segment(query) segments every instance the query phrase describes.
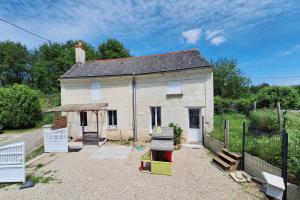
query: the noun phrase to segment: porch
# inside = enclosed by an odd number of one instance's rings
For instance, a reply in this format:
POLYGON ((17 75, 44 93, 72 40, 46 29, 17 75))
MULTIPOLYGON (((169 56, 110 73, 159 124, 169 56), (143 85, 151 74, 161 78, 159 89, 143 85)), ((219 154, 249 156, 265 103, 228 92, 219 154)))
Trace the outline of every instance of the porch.
POLYGON ((68 129, 68 121, 67 116, 62 116, 66 113, 79 113, 79 124, 81 128, 82 135, 82 139, 74 139, 68 140, 69 147, 81 147, 84 145, 101 145, 103 141, 106 141, 106 138, 99 137, 99 130, 102 130, 99 123, 99 112, 103 117, 105 112, 108 105, 107 103, 91 103, 87 104, 68 104, 56 107, 47 111, 49 112, 62 113, 56 116, 54 122, 53 129, 67 128, 68 136, 70 136, 70 133, 68 129), (87 123, 87 112, 92 112, 94 115, 95 127, 89 127, 87 123))

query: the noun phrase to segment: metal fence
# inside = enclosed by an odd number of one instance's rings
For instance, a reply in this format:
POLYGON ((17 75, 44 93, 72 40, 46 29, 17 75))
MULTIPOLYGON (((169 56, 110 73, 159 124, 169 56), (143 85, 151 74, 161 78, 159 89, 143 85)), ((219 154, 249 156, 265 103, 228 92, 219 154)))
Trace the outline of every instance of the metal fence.
MULTIPOLYGON (((243 126, 242 143, 242 169, 251 175, 258 179, 263 180, 261 173, 263 172, 267 172, 275 175, 280 176, 284 179, 285 188, 287 189, 288 158, 288 134, 284 128, 280 133, 266 134, 252 128, 246 129, 246 125, 244 122, 243 126)), ((286 199, 287 190, 285 190, 283 199, 286 199)))

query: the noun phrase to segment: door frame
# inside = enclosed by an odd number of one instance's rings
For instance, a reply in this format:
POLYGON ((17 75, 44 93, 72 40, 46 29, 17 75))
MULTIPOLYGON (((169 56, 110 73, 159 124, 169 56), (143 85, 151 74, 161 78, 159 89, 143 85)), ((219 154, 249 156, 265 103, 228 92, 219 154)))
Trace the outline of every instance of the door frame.
POLYGON ((187 133, 188 143, 192 143, 195 142, 199 143, 203 143, 202 138, 203 138, 202 134, 203 134, 202 128, 203 129, 201 121, 202 117, 203 107, 195 106, 189 106, 191 107, 187 107, 187 111, 188 123, 188 128, 187 133), (190 129, 192 129, 194 128, 190 128, 190 118, 189 111, 192 109, 198 109, 199 111, 199 129, 195 129, 193 130, 197 130, 199 132, 198 135, 198 140, 191 140, 190 137, 190 129))

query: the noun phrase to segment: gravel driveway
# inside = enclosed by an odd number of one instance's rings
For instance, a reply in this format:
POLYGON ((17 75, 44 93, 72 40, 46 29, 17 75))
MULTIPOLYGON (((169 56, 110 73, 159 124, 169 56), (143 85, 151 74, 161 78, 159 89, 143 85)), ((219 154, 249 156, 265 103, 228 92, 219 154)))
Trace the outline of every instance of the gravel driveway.
MULTIPOLYGON (((211 159, 210 153, 205 148, 197 149, 191 149, 185 148, 174 152, 173 156, 174 164, 174 176, 168 176, 156 175, 139 172, 138 167, 140 163, 139 159, 143 152, 132 150, 126 159, 89 159, 100 149, 92 148, 89 148, 76 152, 57 154, 48 154, 34 164, 42 163, 47 164, 39 169, 33 167, 36 173, 39 171, 53 171, 58 181, 53 181, 47 184, 38 184, 33 188, 21 190, 15 185, 0 190, 0 199, 70 199, 74 200, 79 199, 156 199, 226 199, 230 200, 235 199, 264 199, 264 196, 257 190, 253 184, 246 184, 240 185, 236 183, 229 177, 228 173, 223 173, 210 163, 211 159)), ((104 145, 112 147, 117 144, 108 143, 104 145)))

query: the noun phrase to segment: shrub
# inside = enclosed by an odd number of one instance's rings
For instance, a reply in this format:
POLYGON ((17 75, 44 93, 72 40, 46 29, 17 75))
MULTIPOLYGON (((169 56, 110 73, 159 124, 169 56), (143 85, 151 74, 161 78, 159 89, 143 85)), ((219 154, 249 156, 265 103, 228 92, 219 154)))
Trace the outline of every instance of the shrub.
POLYGON ((41 109, 39 101, 37 92, 24 85, 19 85, 15 84, 15 85, 8 87, 0 89, 0 123, 6 128, 27 128, 34 127, 41 118, 41 109))
POLYGON ((278 121, 277 114, 276 110, 272 110, 262 109, 263 110, 259 110, 251 112, 249 116, 251 123, 251 127, 252 127, 260 131, 268 133, 278 133, 278 121))
POLYGON ((233 99, 223 98, 219 96, 215 96, 214 99, 215 114, 216 113, 220 114, 223 113, 230 113, 235 112, 235 101, 233 99))
POLYGON ((281 107, 285 109, 294 109, 298 108, 299 96, 299 95, 296 89, 292 87, 284 86, 274 86, 272 87, 268 87, 262 88, 259 92, 257 96, 257 103, 258 107, 263 108, 275 108, 278 101, 281 103, 281 107))
POLYGON ((246 98, 241 98, 236 101, 236 108, 238 112, 243 113, 248 115, 253 109, 254 103, 255 99, 256 101, 256 97, 257 96, 253 95, 251 96, 250 96, 246 98))
POLYGON ((180 144, 181 137, 183 129, 182 131, 181 127, 177 124, 171 123, 170 122, 169 127, 173 127, 174 131, 174 145, 176 145, 180 144))

